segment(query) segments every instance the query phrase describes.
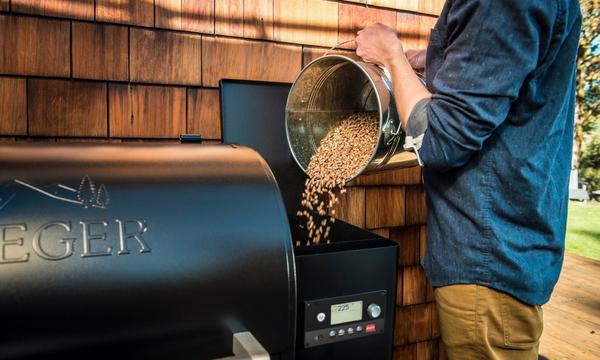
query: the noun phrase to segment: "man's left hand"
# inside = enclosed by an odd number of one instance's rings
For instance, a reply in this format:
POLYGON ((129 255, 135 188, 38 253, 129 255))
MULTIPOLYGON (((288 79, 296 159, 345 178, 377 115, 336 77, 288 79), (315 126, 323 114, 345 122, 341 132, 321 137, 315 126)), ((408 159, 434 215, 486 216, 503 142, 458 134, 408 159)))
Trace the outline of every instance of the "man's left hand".
POLYGON ((375 23, 364 28, 357 33, 356 42, 356 54, 366 62, 371 62, 389 69, 394 62, 398 60, 400 56, 404 56, 403 48, 396 34, 395 30, 381 23, 375 23))

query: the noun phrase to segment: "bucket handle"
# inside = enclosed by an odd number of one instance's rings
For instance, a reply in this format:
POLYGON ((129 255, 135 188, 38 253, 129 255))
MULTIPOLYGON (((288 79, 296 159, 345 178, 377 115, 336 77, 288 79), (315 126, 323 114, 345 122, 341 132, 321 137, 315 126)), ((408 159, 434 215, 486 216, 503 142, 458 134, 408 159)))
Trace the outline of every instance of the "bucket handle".
MULTIPOLYGON (((355 39, 351 39, 349 40, 343 41, 338 43, 332 47, 327 50, 321 57, 324 57, 328 55, 334 50, 338 48, 342 45, 355 41, 355 39)), ((385 68, 379 65, 375 64, 372 64, 378 67, 383 71, 387 78, 391 80, 391 76, 390 71, 385 68)))
POLYGON ((340 46, 354 41, 354 39, 350 39, 350 40, 343 41, 338 43, 326 51, 322 56, 326 56, 330 54, 329 53, 337 48, 341 47, 340 46))

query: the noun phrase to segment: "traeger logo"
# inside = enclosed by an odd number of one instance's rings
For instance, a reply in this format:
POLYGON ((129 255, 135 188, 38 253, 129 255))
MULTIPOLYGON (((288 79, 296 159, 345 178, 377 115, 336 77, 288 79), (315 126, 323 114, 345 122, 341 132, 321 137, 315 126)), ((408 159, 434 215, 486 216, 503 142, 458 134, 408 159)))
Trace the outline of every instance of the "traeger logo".
MULTIPOLYGON (((140 218, 117 218, 110 220, 101 218, 66 221, 52 221, 30 228, 26 222, 6 224, 0 224, 0 264, 29 262, 32 253, 42 259, 55 261, 69 258, 75 253, 75 242, 81 242, 81 257, 85 258, 113 255, 113 246, 105 246, 106 240, 118 240, 117 255, 127 255, 131 253, 129 245, 134 244, 138 247, 139 253, 150 253, 151 249, 146 242, 143 236, 148 228, 145 220, 140 218), (31 243, 31 252, 27 251, 24 246, 31 243), (35 230, 28 238, 29 230, 35 230)), ((61 184, 52 185, 44 187, 37 187, 24 181, 16 179, 0 188, 0 220, 2 210, 6 208, 8 204, 16 199, 18 189, 27 188, 48 198, 72 204, 80 205, 85 209, 107 209, 110 202, 109 193, 103 184, 96 187, 90 177, 86 175, 82 179, 77 189, 61 184)))

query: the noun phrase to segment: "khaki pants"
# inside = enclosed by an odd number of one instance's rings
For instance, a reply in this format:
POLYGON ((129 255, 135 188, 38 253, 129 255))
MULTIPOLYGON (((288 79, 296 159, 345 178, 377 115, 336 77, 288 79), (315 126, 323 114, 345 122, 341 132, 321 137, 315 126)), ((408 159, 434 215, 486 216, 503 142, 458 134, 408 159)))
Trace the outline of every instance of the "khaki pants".
POLYGON ((508 295, 484 286, 471 284, 467 285, 453 285, 437 288, 435 292, 442 338, 449 360, 462 359, 529 359, 533 360, 538 358, 539 341, 543 328, 542 310, 540 306, 531 306, 523 303, 508 295))

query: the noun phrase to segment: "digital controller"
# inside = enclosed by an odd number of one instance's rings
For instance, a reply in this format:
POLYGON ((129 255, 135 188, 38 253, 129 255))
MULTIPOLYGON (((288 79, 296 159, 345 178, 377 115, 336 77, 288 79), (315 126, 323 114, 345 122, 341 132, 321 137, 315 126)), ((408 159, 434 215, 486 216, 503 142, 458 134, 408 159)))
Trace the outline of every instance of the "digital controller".
POLYGON ((387 291, 382 291, 371 292, 331 298, 308 301, 304 302, 304 347, 306 348, 340 342, 383 333, 385 329, 385 305, 387 301, 387 291))

